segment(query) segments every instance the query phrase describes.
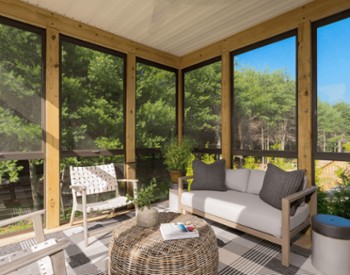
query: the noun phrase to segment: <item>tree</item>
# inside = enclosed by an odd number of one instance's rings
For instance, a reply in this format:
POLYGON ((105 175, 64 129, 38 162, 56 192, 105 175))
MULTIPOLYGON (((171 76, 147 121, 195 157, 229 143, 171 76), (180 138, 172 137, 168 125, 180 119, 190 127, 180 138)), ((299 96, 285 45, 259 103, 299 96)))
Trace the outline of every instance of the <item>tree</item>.
POLYGON ((197 141, 198 147, 205 148, 206 144, 210 148, 221 148, 221 62, 215 62, 197 69, 192 70, 185 73, 184 88, 185 86, 184 113, 185 135, 191 137, 197 141))
MULTIPOLYGON (((2 130, 0 134, 0 152, 26 152, 41 151, 42 141, 41 115, 42 85, 42 36, 38 34, 2 24, 0 24, 0 121, 0 125, 2 130)), ((30 172, 30 181, 32 189, 33 207, 34 209, 38 208, 41 203, 38 196, 37 189, 40 180, 36 176, 36 162, 28 159, 30 172)), ((16 161, 6 161, 1 164, 6 172, 2 175, 6 175, 11 183, 19 180, 19 172, 24 167, 16 165, 16 161)))
POLYGON ((124 104, 123 59, 119 57, 68 42, 63 41, 62 45, 62 122, 62 145, 65 150, 88 149, 118 149, 123 148, 124 140, 124 113, 123 106, 124 104))
POLYGON ((279 150, 291 150, 295 149, 296 135, 296 102, 295 81, 281 71, 277 71, 271 72, 267 71, 261 72, 251 68, 244 67, 239 70, 235 71, 234 86, 234 104, 235 120, 233 124, 235 128, 235 133, 238 143, 234 145, 237 149, 260 150, 273 150, 272 145, 279 144, 279 150))
POLYGON ((159 148, 173 137, 176 135, 176 74, 170 71, 141 63, 137 63, 137 73, 136 77, 137 82, 136 101, 137 106, 136 119, 136 143, 137 148, 159 148))

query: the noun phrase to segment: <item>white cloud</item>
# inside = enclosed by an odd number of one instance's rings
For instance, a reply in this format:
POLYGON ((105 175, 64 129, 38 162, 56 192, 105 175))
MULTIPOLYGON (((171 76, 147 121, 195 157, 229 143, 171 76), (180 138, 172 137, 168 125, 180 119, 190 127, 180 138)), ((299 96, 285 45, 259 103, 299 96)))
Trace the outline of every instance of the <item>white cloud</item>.
POLYGON ((318 89, 318 96, 321 101, 325 101, 333 105, 342 101, 350 103, 350 98, 349 91, 347 94, 346 88, 346 84, 344 83, 340 83, 336 84, 319 86, 318 89))

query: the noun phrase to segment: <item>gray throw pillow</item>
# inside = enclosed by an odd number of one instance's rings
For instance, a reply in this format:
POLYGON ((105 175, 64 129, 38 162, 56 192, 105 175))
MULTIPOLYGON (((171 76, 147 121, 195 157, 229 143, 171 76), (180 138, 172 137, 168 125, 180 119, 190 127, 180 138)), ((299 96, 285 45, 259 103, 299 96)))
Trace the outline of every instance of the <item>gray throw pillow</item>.
MULTIPOLYGON (((268 164, 268 167, 265 176, 262 188, 259 195, 262 200, 272 206, 278 209, 282 210, 282 198, 292 194, 301 190, 303 186, 304 172, 303 170, 299 170, 288 172, 283 170, 272 164, 268 164)), ((298 204, 292 204, 290 215, 294 215, 298 204)))
POLYGON ((197 159, 195 159, 192 164, 193 170, 193 181, 191 185, 191 190, 205 190, 226 191, 227 189, 225 182, 225 174, 226 176, 225 167, 226 161, 223 159, 215 162, 211 164, 207 164, 197 159))

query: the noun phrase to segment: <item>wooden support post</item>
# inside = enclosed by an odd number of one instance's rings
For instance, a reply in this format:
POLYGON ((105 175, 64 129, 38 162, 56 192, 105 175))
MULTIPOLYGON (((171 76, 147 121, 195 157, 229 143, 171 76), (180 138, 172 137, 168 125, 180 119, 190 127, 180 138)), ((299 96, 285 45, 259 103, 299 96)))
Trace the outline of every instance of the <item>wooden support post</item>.
POLYGON ((226 160, 226 168, 232 168, 231 144, 231 106, 232 104, 230 78, 231 80, 231 75, 230 75, 232 71, 230 67, 231 62, 230 59, 230 52, 226 52, 222 54, 222 82, 221 87, 222 91, 221 100, 222 111, 221 115, 222 131, 222 158, 226 160))
POLYGON ((59 112, 59 32, 55 29, 51 28, 47 28, 46 51, 46 98, 45 102, 46 116, 46 133, 44 174, 45 176, 45 196, 46 220, 46 227, 51 228, 58 227, 60 223, 60 171, 59 167, 60 161, 60 153, 59 112))
POLYGON ((311 186, 313 182, 312 175, 312 98, 312 78, 311 45, 311 22, 305 21, 299 25, 298 32, 298 163, 299 169, 305 169, 308 180, 308 185, 311 186))
POLYGON ((183 133, 184 114, 183 110, 184 106, 184 100, 183 81, 183 74, 182 70, 178 70, 178 74, 177 101, 176 111, 177 113, 177 134, 179 138, 179 142, 181 142, 181 140, 183 133))
MULTIPOLYGON (((125 141, 126 151, 125 149, 126 154, 125 158, 126 162, 126 178, 132 179, 136 178, 136 141, 136 130, 135 126, 136 120, 136 57, 134 53, 129 53, 127 57, 127 68, 126 75, 127 73, 126 82, 126 143, 125 141)), ((127 192, 132 195, 132 186, 128 184, 127 192)))

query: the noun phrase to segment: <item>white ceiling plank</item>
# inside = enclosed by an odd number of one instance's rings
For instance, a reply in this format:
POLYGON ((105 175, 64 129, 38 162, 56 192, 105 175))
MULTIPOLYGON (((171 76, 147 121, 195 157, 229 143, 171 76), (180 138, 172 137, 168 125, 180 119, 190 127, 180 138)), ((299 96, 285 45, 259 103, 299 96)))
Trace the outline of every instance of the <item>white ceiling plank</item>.
POLYGON ((65 16, 120 36, 169 53, 178 56, 182 56, 240 32, 253 26, 310 2, 314 0, 20 0, 25 2, 65 16))

